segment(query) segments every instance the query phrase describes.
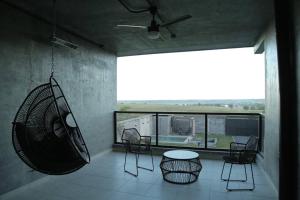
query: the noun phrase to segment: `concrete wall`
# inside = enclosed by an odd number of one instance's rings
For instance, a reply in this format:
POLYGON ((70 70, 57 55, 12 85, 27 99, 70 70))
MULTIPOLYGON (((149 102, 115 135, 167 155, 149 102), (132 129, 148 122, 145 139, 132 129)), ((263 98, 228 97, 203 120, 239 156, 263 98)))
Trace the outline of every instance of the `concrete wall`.
MULTIPOLYGON (((0 194, 4 193, 42 177, 43 175, 37 172, 31 172, 29 168, 19 159, 14 151, 11 141, 11 123, 18 108, 30 90, 39 85, 48 81, 51 63, 51 49, 48 41, 51 31, 51 27, 33 18, 11 8, 0 2, 0 11, 1 15, 0 20, 0 129, 0 194)), ((58 31, 59 35, 72 41, 80 46, 77 50, 71 50, 61 47, 55 49, 55 58, 56 62, 55 75, 64 92, 81 130, 90 152, 93 155, 111 147, 113 140, 113 111, 116 107, 116 55, 106 52, 97 47, 66 34, 58 31)))
POLYGON ((274 24, 271 24, 264 35, 264 44, 266 61, 266 79, 265 86, 266 88, 265 105, 264 138, 264 158, 262 163, 265 170, 268 175, 277 189, 279 185, 279 149, 280 113, 279 89, 278 72, 277 47, 275 29, 274 24))
MULTIPOLYGON (((149 114, 147 115, 140 115, 140 116, 124 120, 119 120, 117 123, 117 142, 122 142, 122 137, 123 129, 136 128, 142 136, 150 136, 155 134, 155 119, 153 116, 153 114, 149 114)), ((122 115, 127 115, 125 114, 124 114, 122 115)))
MULTIPOLYGON (((161 135, 169 135, 171 132, 171 120, 172 116, 168 115, 163 115, 158 117, 158 134, 161 135)), ((157 127, 153 127, 154 132, 156 128, 157 127)), ((151 119, 156 120, 156 118, 154 117, 151 119)), ((153 125, 156 125, 154 122, 153 125)), ((155 131, 154 133, 156 133, 155 131)))
POLYGON ((256 116, 228 116, 226 119, 226 135, 229 136, 251 136, 253 135, 258 136, 259 130, 259 118, 256 116))
POLYGON ((208 133, 217 134, 223 135, 226 134, 225 128, 226 126, 226 116, 209 115, 208 118, 208 133))

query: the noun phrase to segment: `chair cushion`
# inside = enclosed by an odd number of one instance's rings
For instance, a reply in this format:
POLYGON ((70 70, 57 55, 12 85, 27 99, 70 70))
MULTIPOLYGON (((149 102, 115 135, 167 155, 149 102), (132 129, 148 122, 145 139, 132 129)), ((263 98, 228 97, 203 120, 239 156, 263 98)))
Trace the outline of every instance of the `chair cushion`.
POLYGON ((230 156, 224 156, 223 158, 225 162, 225 163, 240 164, 248 164, 253 163, 253 160, 246 157, 230 156))
POLYGON ((226 163, 230 163, 239 164, 239 161, 238 157, 232 156, 224 156, 223 159, 226 163))

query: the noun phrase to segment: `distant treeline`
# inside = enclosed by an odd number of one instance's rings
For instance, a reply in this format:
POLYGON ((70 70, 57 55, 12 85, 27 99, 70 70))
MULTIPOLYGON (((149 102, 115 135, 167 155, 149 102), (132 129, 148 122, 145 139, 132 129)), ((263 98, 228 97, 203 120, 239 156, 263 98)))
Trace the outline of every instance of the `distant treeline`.
POLYGON ((209 103, 206 99, 205 101, 162 101, 165 103, 161 103, 161 101, 119 101, 118 103, 117 110, 122 111, 155 111, 160 112, 158 111, 192 112, 246 112, 263 113, 265 108, 264 101, 258 100, 242 100, 241 102, 237 100, 227 100, 223 101, 219 100, 213 100, 209 103), (166 102, 170 102, 169 104, 166 102))
POLYGON ((264 105, 265 101, 264 99, 219 99, 217 100, 122 100, 117 102, 120 104, 135 104, 133 103, 142 104, 160 104, 179 105, 256 105, 264 105))

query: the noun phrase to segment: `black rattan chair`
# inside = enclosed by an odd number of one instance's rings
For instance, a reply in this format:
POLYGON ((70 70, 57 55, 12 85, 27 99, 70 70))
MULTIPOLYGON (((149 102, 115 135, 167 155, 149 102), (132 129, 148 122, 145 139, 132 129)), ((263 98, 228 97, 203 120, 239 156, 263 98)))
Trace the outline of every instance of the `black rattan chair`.
POLYGON ((151 144, 151 137, 149 136, 141 136, 136 128, 130 128, 128 129, 124 129, 122 135, 122 142, 125 148, 125 154, 124 171, 132 175, 137 177, 138 175, 138 170, 139 168, 151 171, 154 171, 153 157, 152 153, 151 144), (126 171, 126 167, 127 155, 128 153, 132 153, 135 154, 136 164, 136 173, 133 173, 127 170, 126 171), (151 155, 152 165, 152 169, 139 166, 139 158, 140 154, 149 154, 151 155))
POLYGON ((12 140, 14 148, 17 154, 27 165, 33 169, 46 174, 55 175, 60 175, 74 172, 90 162, 90 156, 86 145, 84 141, 79 128, 60 86, 55 79, 51 76, 48 83, 40 85, 30 92, 20 107, 13 121, 12 136, 12 140))
POLYGON ((223 157, 224 161, 221 176, 221 180, 226 181, 227 181, 226 187, 227 191, 240 190, 249 190, 251 191, 255 189, 255 184, 254 180, 252 163, 256 162, 255 161, 257 151, 258 139, 256 136, 250 136, 247 142, 248 143, 242 143, 232 142, 230 145, 230 154, 229 156, 225 156, 223 157), (251 168, 252 182, 252 187, 246 188, 229 188, 229 182, 233 181, 237 181, 246 182, 247 180, 247 169, 246 165, 249 164, 251 168), (245 179, 230 179, 232 170, 232 166, 235 164, 240 165, 244 165, 245 179), (223 178, 223 173, 225 165, 226 164, 230 164, 230 166, 228 178, 223 178))

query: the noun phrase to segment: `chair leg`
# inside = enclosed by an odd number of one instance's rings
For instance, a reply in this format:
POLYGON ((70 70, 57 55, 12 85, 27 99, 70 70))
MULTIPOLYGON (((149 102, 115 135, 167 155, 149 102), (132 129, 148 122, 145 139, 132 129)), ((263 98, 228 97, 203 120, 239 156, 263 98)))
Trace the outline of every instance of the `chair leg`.
POLYGON ((139 157, 139 153, 137 153, 135 154, 136 160, 136 176, 138 176, 138 163, 139 157))
MULTIPOLYGON (((138 165, 137 167, 142 169, 150 171, 154 171, 154 166, 153 157, 152 150, 150 150, 150 152, 152 163, 152 169, 150 168, 146 168, 138 165)), ((139 157, 138 158, 139 160, 139 157)))
POLYGON ((231 182, 230 178, 232 169, 232 164, 233 166, 232 162, 230 166, 229 175, 227 181, 226 188, 228 191, 232 191, 232 189, 229 189, 228 185, 229 187, 229 184, 230 180, 231 182))
POLYGON ((223 181, 227 180, 223 178, 223 173, 225 165, 226 164, 225 161, 224 161, 221 174, 221 180, 225 180, 223 181))
MULTIPOLYGON (((252 180, 252 187, 248 188, 241 188, 237 189, 233 188, 229 188, 229 182, 233 180, 230 180, 231 171, 232 167, 232 163, 230 169, 229 176, 226 187, 227 191, 245 191, 245 190, 249 191, 253 191, 255 189, 255 185, 253 171, 252 163, 250 163, 251 170, 252 180)), ((245 170, 246 175, 247 175, 246 166, 246 164, 244 164, 245 170)))
POLYGON ((151 151, 151 155, 152 167, 152 171, 154 171, 154 167, 153 156, 152 149, 151 151))
POLYGON ((125 158, 124 167, 124 171, 126 171, 126 167, 127 159, 127 153, 129 152, 125 151, 125 158))
POLYGON ((126 171, 126 166, 127 156, 128 152, 126 150, 125 155, 124 169, 124 173, 125 172, 136 177, 138 176, 138 154, 135 154, 136 160, 136 173, 133 173, 127 170, 126 171))
POLYGON ((252 190, 251 191, 255 189, 255 183, 254 179, 253 170, 252 163, 250 164, 251 168, 252 180, 252 188, 248 190, 252 190))
POLYGON ((246 179, 244 180, 243 181, 243 182, 247 182, 247 171, 245 163, 244 166, 244 170, 246 179))
MULTIPOLYGON (((229 181, 233 181, 246 182, 247 181, 247 177, 246 166, 244 165, 245 179, 232 179, 229 181)), ((225 160, 222 168, 221 176, 221 180, 226 181, 228 181, 229 178, 225 179, 227 178, 223 178, 223 173, 225 166, 226 162, 225 164, 225 160)))

